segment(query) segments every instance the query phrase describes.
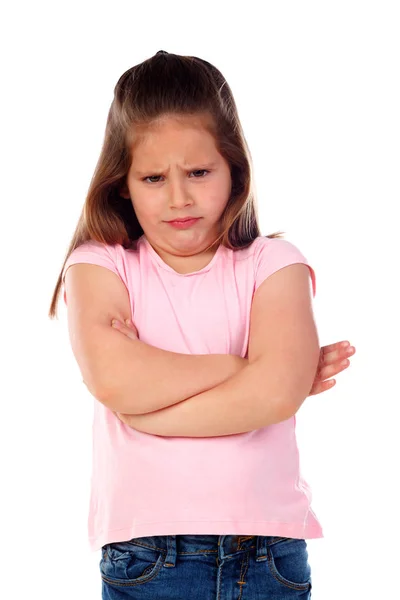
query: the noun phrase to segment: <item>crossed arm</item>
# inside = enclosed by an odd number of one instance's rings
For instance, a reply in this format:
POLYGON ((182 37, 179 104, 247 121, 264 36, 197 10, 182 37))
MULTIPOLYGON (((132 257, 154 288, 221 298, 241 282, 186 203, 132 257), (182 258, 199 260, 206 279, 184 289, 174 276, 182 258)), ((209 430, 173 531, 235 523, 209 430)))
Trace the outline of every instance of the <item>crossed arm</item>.
POLYGON ((278 389, 276 379, 266 363, 260 362, 249 363, 234 376, 211 389, 193 396, 185 400, 162 409, 148 413, 136 415, 116 413, 119 418, 130 427, 143 432, 165 436, 202 437, 223 436, 251 431, 287 419, 295 413, 282 398, 282 388, 278 389), (263 381, 261 387, 259 381, 263 381))
MULTIPOLYGON (((288 419, 296 412, 310 392, 317 370, 320 351, 317 332, 313 318, 310 295, 308 266, 296 264, 277 271, 265 281, 256 292, 252 307, 248 361, 244 359, 236 363, 236 371, 228 379, 225 372, 220 382, 209 389, 204 385, 201 392, 159 410, 137 415, 115 413, 123 422, 137 430, 157 435, 172 436, 206 437, 228 435, 246 432, 288 419)), ((185 371, 180 375, 185 378, 185 371)))

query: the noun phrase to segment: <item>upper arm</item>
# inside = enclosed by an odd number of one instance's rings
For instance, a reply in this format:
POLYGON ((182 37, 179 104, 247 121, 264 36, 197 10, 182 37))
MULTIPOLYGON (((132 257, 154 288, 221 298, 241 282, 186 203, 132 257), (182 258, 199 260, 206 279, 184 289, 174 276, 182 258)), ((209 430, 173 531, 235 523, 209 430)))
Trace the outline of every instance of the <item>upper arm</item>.
POLYGON ((90 391, 100 399, 104 396, 104 376, 107 371, 107 357, 112 356, 113 348, 120 344, 123 336, 111 327, 111 320, 115 318, 121 321, 131 317, 130 301, 127 289, 119 276, 107 268, 96 264, 79 263, 68 266, 65 276, 65 290, 68 300, 67 307, 68 329, 73 353, 77 361, 85 383, 90 391))
POLYGON ((277 270, 264 280, 255 292, 252 304, 248 356, 249 362, 264 361, 278 379, 284 403, 293 414, 297 411, 311 389, 317 371, 320 350, 317 330, 312 310, 312 292, 310 288, 310 270, 306 264, 296 263, 277 270))

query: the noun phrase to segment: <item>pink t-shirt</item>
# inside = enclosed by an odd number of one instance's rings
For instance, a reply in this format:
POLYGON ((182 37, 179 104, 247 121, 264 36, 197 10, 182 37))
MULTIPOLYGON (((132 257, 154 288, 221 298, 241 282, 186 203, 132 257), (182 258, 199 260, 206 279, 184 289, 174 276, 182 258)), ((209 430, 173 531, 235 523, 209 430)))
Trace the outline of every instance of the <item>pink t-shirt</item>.
MULTIPOLYGON (((89 545, 94 552, 107 543, 129 540, 134 537, 183 534, 268 535, 301 538, 324 538, 321 526, 311 507, 312 491, 301 475, 295 431, 296 417, 246 433, 224 436, 195 438, 158 436, 137 431, 124 424, 105 406, 94 398, 92 479, 88 521, 89 545)), ((272 273, 292 263, 305 263, 309 267, 314 297, 316 288, 314 271, 297 247, 282 238, 258 237, 249 248, 233 251, 221 245, 208 265, 197 272, 179 274, 163 261, 143 234, 135 249, 125 250, 120 244, 110 245, 89 241, 74 250, 65 265, 64 272, 74 263, 91 263, 110 269, 122 279, 129 293, 133 320, 142 341, 165 350, 189 354, 232 354, 247 357, 251 303, 256 289, 272 273)))

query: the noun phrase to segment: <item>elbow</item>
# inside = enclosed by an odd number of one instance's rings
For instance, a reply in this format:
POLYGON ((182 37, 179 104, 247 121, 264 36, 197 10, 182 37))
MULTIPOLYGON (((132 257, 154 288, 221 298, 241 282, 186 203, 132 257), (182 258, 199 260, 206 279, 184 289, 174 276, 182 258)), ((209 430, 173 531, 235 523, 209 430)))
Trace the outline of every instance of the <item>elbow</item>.
POLYGON ((101 403, 109 409, 109 410, 123 414, 134 414, 132 411, 132 405, 128 406, 121 393, 119 393, 114 389, 112 390, 104 388, 100 388, 97 392, 95 396, 99 401, 101 403))
POLYGON ((130 388, 128 394, 120 388, 108 388, 104 386, 97 389, 96 398, 104 405, 112 411, 123 414, 138 415, 142 414, 146 412, 143 407, 141 401, 143 398, 143 393, 138 389, 130 388))
POLYGON ((91 373, 91 376, 87 375, 84 381, 85 384, 92 396, 96 398, 99 402, 114 412, 119 412, 123 413, 121 398, 121 393, 115 389, 115 386, 110 386, 108 381, 105 383, 104 377, 100 377, 95 373, 91 373))
POLYGON ((103 386, 99 385, 97 381, 90 377, 91 376, 86 375, 86 380, 83 378, 83 382, 91 395, 108 408, 115 410, 113 407, 113 400, 109 399, 111 398, 109 392, 107 392, 103 386))
POLYGON ((123 414, 140 414, 140 408, 135 400, 143 398, 141 380, 138 378, 132 378, 132 371, 127 379, 119 368, 118 372, 115 368, 102 367, 101 372, 97 364, 85 378, 84 382, 92 395, 102 404, 113 412, 117 412, 123 414))
POLYGON ((114 408, 115 404, 115 394, 110 392, 104 384, 93 370, 87 370, 84 375, 83 382, 92 396, 101 403, 111 410, 118 412, 118 409, 114 408))
POLYGON ((119 398, 114 392, 100 386, 91 389, 87 386, 91 394, 102 404, 107 408, 114 412, 123 412, 120 405, 119 398))

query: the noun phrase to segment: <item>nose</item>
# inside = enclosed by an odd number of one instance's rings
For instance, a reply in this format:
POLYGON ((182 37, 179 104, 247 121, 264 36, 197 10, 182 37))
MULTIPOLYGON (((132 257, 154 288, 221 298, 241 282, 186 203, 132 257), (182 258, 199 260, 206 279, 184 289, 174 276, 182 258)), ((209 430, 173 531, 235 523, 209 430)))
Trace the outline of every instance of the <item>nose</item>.
POLYGON ((180 209, 193 204, 193 200, 190 195, 186 186, 185 183, 178 179, 174 179, 176 180, 170 182, 169 189, 168 191, 169 195, 168 201, 171 208, 176 208, 180 209))

